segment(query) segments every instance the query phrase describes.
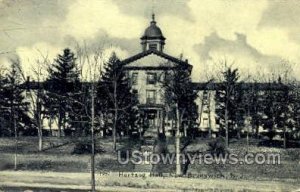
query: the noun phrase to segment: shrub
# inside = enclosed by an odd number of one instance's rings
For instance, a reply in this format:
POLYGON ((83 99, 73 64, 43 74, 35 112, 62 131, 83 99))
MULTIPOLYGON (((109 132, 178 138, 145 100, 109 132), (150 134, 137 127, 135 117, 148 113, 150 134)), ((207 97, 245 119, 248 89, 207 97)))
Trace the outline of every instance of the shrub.
POLYGON ((29 128, 27 128, 23 130, 23 136, 37 136, 38 135, 38 131, 37 128, 31 127, 29 128))
POLYGON ((214 140, 209 142, 208 145, 208 151, 211 155, 216 156, 220 156, 220 155, 224 156, 227 152, 228 154, 227 148, 226 150, 225 142, 224 138, 220 137, 214 140))
MULTIPOLYGON (((92 152, 92 146, 91 144, 83 143, 77 143, 74 148, 72 152, 72 154, 91 154, 92 152)), ((104 153, 106 152, 103 148, 95 147, 95 153, 102 154, 100 153, 104 153)))
POLYGON ((167 154, 168 152, 167 142, 166 139, 165 135, 160 133, 158 136, 158 140, 157 138, 156 143, 154 149, 154 153, 159 154, 167 154))

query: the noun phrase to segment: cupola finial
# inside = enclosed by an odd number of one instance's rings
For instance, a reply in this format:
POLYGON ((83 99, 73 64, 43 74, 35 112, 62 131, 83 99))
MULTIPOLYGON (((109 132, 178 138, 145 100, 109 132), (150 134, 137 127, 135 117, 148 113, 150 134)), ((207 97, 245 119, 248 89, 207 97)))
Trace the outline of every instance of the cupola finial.
POLYGON ((155 18, 155 14, 153 12, 152 14, 152 19, 151 24, 154 25, 156 24, 155 18))
POLYGON ((156 24, 155 18, 154 7, 154 0, 152 0, 152 19, 151 24, 156 24))

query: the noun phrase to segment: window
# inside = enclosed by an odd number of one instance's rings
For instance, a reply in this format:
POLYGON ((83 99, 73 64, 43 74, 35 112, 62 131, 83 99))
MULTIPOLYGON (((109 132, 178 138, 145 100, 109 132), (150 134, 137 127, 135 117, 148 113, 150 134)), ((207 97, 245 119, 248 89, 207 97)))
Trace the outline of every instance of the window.
POLYGON ((147 84, 155 84, 156 82, 156 73, 148 73, 147 76, 147 84))
POLYGON ((136 85, 137 84, 138 74, 139 73, 132 73, 132 77, 131 82, 132 80, 132 85, 136 85))
POLYGON ((157 50, 157 44, 149 44, 149 49, 152 50, 157 50))
POLYGON ((155 104, 156 100, 156 91, 154 90, 147 90, 146 93, 146 103, 149 104, 155 104))
POLYGON ((132 91, 133 94, 138 94, 138 90, 134 89, 132 91))

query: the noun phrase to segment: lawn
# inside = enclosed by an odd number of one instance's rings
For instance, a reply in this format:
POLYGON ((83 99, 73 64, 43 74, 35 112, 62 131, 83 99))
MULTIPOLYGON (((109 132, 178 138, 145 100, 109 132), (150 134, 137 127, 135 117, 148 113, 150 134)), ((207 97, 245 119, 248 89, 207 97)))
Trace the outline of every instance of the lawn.
MULTIPOLYGON (((300 148, 291 148, 287 149, 270 147, 258 147, 257 145, 259 141, 257 140, 252 140, 249 147, 248 153, 252 153, 255 154, 260 153, 269 154, 271 153, 280 155, 280 164, 254 164, 256 163, 250 165, 246 164, 238 164, 234 165, 226 164, 213 164, 209 165, 205 164, 195 164, 189 166, 188 173, 196 174, 209 175, 220 175, 234 179, 257 180, 269 180, 273 181, 293 179, 300 180, 300 148)), ((246 153, 247 149, 245 140, 237 140, 231 143, 228 149, 230 153, 238 154, 239 158, 243 158, 246 153)), ((209 142, 204 140, 204 141, 195 143, 187 147, 189 151, 199 150, 200 151, 205 151, 207 147, 205 143, 209 142), (201 144, 195 144, 197 143, 203 143, 201 144)))
MULTIPOLYGON (((176 183, 182 182, 181 189, 195 187, 195 184, 186 185, 190 180, 196 183, 202 181, 202 186, 206 186, 204 181, 215 182, 219 185, 224 181, 225 183, 236 182, 241 182, 241 190, 248 181, 258 182, 262 182, 262 186, 269 182, 275 182, 277 186, 296 185, 300 184, 300 148, 292 148, 286 149, 271 147, 258 146, 259 140, 251 139, 249 148, 249 152, 278 153, 281 155, 281 165, 260 165, 256 164, 248 165, 231 165, 225 164, 215 165, 194 164, 188 166, 187 175, 182 178, 164 178, 164 180, 176 183), (205 178, 205 176, 215 176, 220 174, 225 178, 205 178), (190 175, 200 175, 200 178, 186 179, 190 175)), ((44 138, 44 151, 38 152, 37 147, 38 139, 33 137, 29 138, 20 138, 18 145, 18 170, 26 172, 30 171, 34 173, 42 172, 57 173, 79 173, 86 174, 83 176, 89 178, 90 164, 90 154, 72 154, 77 143, 81 143, 88 142, 88 138, 44 138)), ((96 148, 103 152, 96 155, 96 173, 105 172, 111 173, 107 177, 106 182, 99 185, 110 186, 146 188, 150 186, 150 188, 156 188, 167 187, 161 185, 161 178, 157 179, 151 177, 146 179, 140 178, 125 178, 119 179, 114 174, 120 172, 134 172, 138 171, 133 164, 123 165, 119 164, 117 160, 117 153, 112 150, 112 140, 109 138, 97 138, 96 148)), ((0 138, 0 172, 9 172, 13 170, 14 147, 14 140, 7 138, 0 138)), ((185 148, 186 153, 207 152, 209 139, 198 138, 185 148)), ((229 149, 230 153, 235 153, 242 157, 246 152, 245 139, 231 141, 229 149)), ((118 143, 118 149, 130 149, 139 147, 139 141, 132 139, 125 139, 118 143)), ((175 165, 163 165, 158 168, 159 171, 165 173, 174 173, 175 169, 175 165)), ((169 153, 174 153, 174 139, 169 139, 167 145, 169 153)), ((229 184, 224 185, 230 189, 236 189, 229 187, 229 184)), ((87 185, 88 179, 86 179, 84 185, 87 185)), ((251 191, 256 191, 254 187, 251 191)), ((76 180, 73 183, 77 185, 76 180)))
MULTIPOLYGON (((44 150, 42 152, 38 152, 37 144, 38 142, 37 138, 31 137, 25 138, 24 137, 19 139, 18 144, 18 153, 17 158, 18 166, 18 170, 32 170, 36 171, 41 170, 46 171, 69 172, 90 172, 90 160, 91 158, 89 154, 72 154, 77 143, 86 143, 88 138, 48 138, 44 138, 44 150)), ((96 161, 96 171, 133 171, 134 167, 133 165, 122 165, 117 162, 117 153, 112 150, 112 143, 111 139, 105 139, 101 140, 97 140, 96 148, 106 151, 96 155, 95 159, 96 161)), ((13 139, 5 138, 0 138, 0 170, 12 170, 14 167, 14 157, 15 143, 13 139)), ((125 143, 117 145, 120 148, 125 147, 125 143)))

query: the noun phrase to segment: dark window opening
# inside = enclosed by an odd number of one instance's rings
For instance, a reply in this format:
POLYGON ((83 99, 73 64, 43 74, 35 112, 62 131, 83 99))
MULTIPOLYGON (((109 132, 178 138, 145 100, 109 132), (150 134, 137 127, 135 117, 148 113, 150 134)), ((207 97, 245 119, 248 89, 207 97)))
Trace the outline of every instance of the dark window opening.
POLYGON ((147 76, 147 84, 156 84, 156 74, 154 73, 148 73, 147 76))
POLYGON ((132 80, 132 85, 136 85, 137 84, 138 74, 139 73, 133 73, 132 76, 132 78, 131 82, 132 80))
POLYGON ((132 91, 133 94, 138 94, 138 90, 134 89, 132 91))
POLYGON ((149 49, 153 50, 157 50, 157 44, 149 44, 149 49))
POLYGON ((146 93, 146 103, 149 104, 155 104, 156 102, 156 91, 154 90, 147 90, 146 93))

